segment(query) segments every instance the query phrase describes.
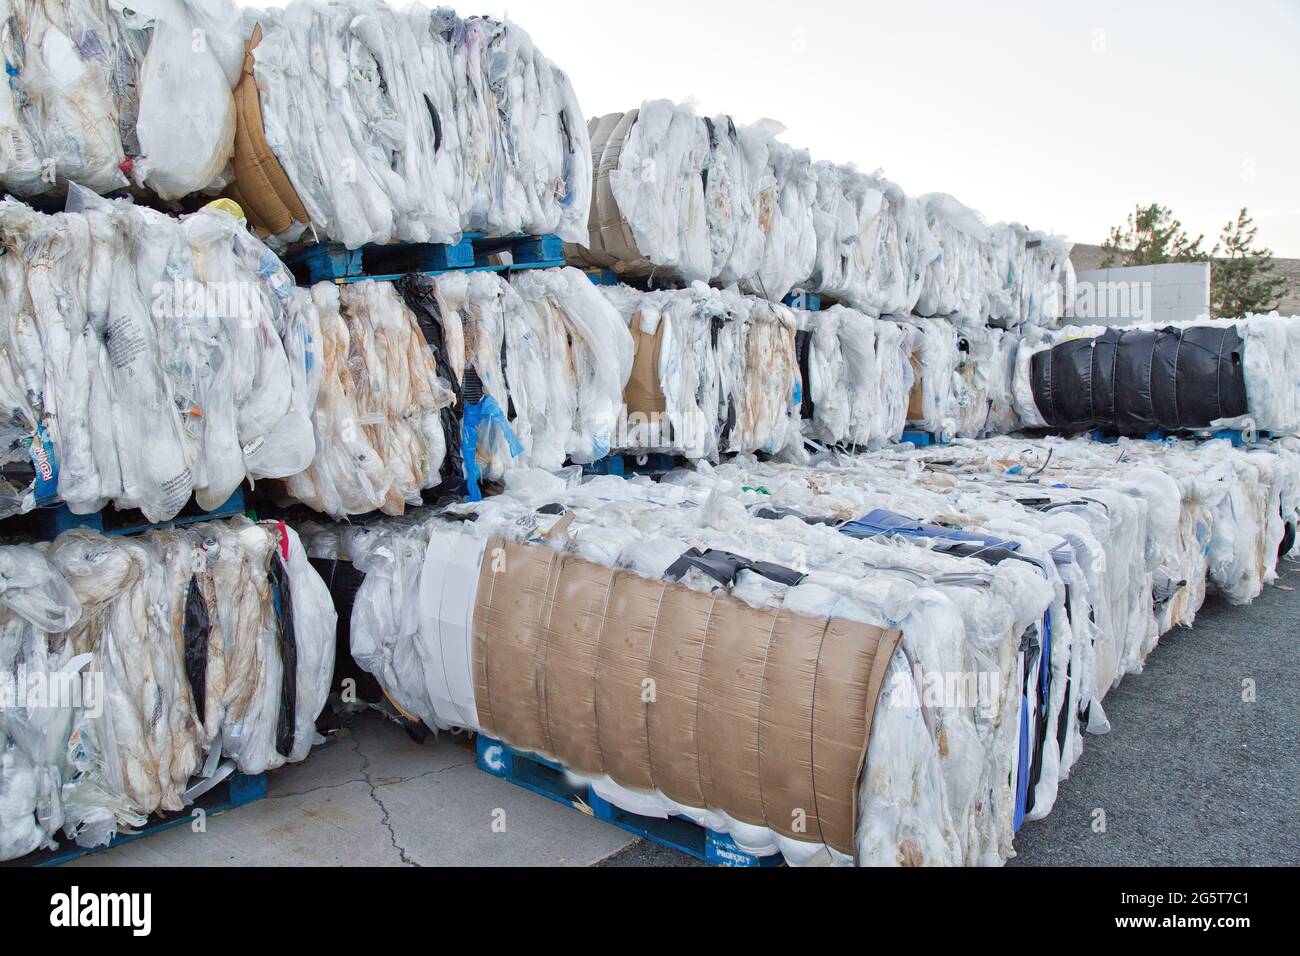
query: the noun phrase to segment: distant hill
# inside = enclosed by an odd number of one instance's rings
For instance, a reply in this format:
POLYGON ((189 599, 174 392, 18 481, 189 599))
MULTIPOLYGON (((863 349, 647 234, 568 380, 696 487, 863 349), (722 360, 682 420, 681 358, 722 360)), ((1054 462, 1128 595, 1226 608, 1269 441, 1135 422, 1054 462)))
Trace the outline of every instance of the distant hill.
MULTIPOLYGON (((1278 310, 1282 315, 1300 315, 1300 259, 1288 259, 1274 258, 1275 273, 1284 276, 1289 280, 1278 310)), ((1070 257, 1077 271, 1100 268, 1105 254, 1101 247, 1097 245, 1078 244, 1074 246, 1070 257)))

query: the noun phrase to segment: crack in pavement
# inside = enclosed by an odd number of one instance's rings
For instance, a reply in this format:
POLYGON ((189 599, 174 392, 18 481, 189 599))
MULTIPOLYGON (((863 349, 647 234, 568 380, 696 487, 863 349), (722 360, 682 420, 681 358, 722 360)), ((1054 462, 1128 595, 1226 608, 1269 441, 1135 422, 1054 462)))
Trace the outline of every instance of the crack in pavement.
POLYGON ((391 821, 388 809, 378 794, 376 786, 372 780, 369 770, 370 762, 369 758, 361 748, 360 734, 354 734, 355 743, 354 750, 362 760, 361 772, 369 791, 370 797, 380 809, 382 816, 381 822, 388 831, 393 848, 397 851, 403 865, 414 867, 419 867, 422 865, 410 858, 405 848, 398 843, 395 829, 391 821))
MULTIPOLYGON (((394 786, 442 773, 462 767, 473 765, 475 761, 469 760, 407 776, 385 777, 374 781, 364 776, 364 770, 359 770, 359 776, 336 783, 320 785, 299 790, 281 792, 269 795, 268 799, 276 800, 312 794, 323 791, 338 789, 360 783, 371 784, 375 787, 394 786)), ((363 766, 368 764, 365 757, 359 750, 359 737, 352 735, 357 742, 353 749, 363 760, 363 766)))

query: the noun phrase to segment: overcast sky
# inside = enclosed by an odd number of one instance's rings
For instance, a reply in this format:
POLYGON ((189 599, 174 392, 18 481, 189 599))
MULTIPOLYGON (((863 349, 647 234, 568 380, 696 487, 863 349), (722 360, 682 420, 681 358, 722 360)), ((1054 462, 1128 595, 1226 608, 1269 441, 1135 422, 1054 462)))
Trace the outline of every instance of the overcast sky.
POLYGON ((1278 255, 1300 258, 1300 0, 1092 0, 1067 4, 1058 0, 662 0, 645 4, 608 0, 475 0, 451 4, 462 14, 507 15, 528 30, 544 53, 568 73, 587 116, 629 109, 652 97, 694 102, 702 113, 728 112, 743 123, 767 116, 786 124, 784 140, 823 158, 883 171, 910 193, 947 191, 992 221, 1013 220, 1096 244, 1141 201, 1170 205, 1193 234, 1205 232, 1209 245, 1240 207, 1247 206, 1260 227, 1260 239, 1278 255))

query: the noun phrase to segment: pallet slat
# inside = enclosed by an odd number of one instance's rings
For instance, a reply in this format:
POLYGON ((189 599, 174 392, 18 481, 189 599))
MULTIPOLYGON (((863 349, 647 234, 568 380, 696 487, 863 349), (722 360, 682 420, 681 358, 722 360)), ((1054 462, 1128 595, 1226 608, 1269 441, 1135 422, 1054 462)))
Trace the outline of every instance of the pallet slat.
POLYGON ((583 474, 588 475, 611 475, 621 477, 640 475, 664 475, 686 461, 668 453, 650 453, 613 453, 601 460, 583 466, 583 474))
POLYGON ((900 441, 904 443, 910 442, 917 448, 936 446, 947 444, 939 434, 925 431, 908 429, 903 432, 900 441))
MULTIPOLYGON (((1180 439, 1197 441, 1228 440, 1234 447, 1241 448, 1251 444, 1247 437, 1247 433, 1237 429, 1197 430, 1174 431, 1163 429, 1156 429, 1143 436, 1145 440, 1156 442, 1169 442, 1180 439)), ((1115 444, 1118 440, 1118 436, 1108 433, 1103 429, 1097 429, 1089 433, 1089 437, 1094 441, 1106 444, 1115 444)), ((1255 434, 1254 442, 1266 442, 1272 440, 1274 436, 1272 432, 1260 431, 1255 434)))
POLYGON ((192 499, 173 520, 155 523, 147 522, 142 513, 134 509, 119 511, 107 508, 95 513, 83 515, 74 514, 63 504, 34 513, 36 523, 45 536, 53 538, 66 531, 83 528, 114 536, 134 535, 158 528, 190 525, 246 513, 245 499, 242 489, 237 489, 229 499, 212 512, 204 512, 192 499))
POLYGON ((758 857, 741 850, 730 836, 703 827, 684 817, 655 818, 643 816, 623 810, 604 800, 589 785, 575 785, 564 768, 553 761, 535 754, 523 753, 487 735, 479 734, 476 740, 477 765, 483 771, 602 820, 644 839, 672 848, 711 865, 727 867, 769 867, 782 865, 783 860, 780 854, 758 857))

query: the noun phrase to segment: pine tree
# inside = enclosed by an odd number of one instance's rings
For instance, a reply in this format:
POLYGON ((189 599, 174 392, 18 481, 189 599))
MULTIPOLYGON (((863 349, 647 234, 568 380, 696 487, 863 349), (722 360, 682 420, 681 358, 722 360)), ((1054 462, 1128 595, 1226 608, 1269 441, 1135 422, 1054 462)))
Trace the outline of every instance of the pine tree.
POLYGON ((1271 275, 1274 267, 1271 249, 1255 248, 1257 228, 1246 209, 1242 207, 1235 221, 1229 221, 1213 250, 1211 302, 1214 315, 1232 319, 1252 313, 1265 313, 1277 308, 1282 290, 1286 284, 1285 278, 1271 275))
POLYGON ((1202 261, 1206 257, 1201 247, 1204 237, 1200 235, 1193 241, 1184 229, 1180 221, 1174 218, 1171 210, 1156 203, 1145 206, 1138 206, 1128 218, 1126 226, 1113 228, 1102 248, 1107 254, 1101 264, 1102 269, 1117 266, 1139 266, 1172 262, 1202 261))

